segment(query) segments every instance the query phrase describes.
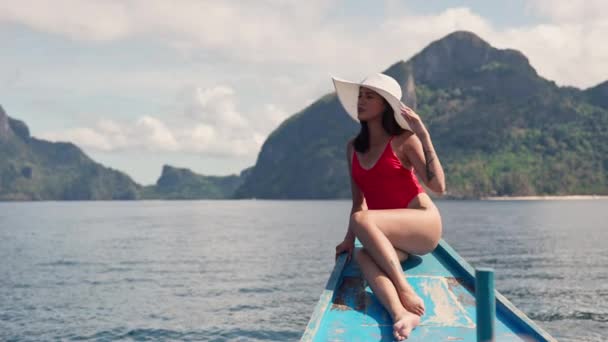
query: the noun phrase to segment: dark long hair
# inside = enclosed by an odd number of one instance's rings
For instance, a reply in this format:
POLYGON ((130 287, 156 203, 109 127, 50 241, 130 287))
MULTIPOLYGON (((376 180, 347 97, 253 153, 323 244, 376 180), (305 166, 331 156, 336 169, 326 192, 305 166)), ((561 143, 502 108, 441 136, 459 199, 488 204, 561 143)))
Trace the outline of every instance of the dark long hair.
MULTIPOLYGON (((385 110, 382 114, 382 126, 386 132, 393 136, 399 135, 405 131, 397 122, 395 118, 393 109, 387 101, 383 98, 385 105, 385 110)), ((369 129, 366 121, 360 121, 361 129, 354 141, 354 146, 356 151, 360 153, 365 153, 369 149, 370 145, 369 129)))

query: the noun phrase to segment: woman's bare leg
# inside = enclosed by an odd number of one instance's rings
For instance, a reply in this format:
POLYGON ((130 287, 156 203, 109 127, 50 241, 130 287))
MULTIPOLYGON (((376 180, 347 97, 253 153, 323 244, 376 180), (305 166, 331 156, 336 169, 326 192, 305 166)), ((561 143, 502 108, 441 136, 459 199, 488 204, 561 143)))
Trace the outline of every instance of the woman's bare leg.
MULTIPOLYGON (((390 315, 394 322, 393 329, 394 337, 398 340, 402 340, 409 337, 410 332, 420 323, 420 316, 412 313, 405 309, 401 303, 396 289, 392 282, 386 275, 375 263, 368 254, 365 249, 360 249, 355 253, 355 258, 360 267, 364 277, 367 281, 373 292, 390 315)), ((407 258, 407 254, 402 252, 398 251, 399 259, 401 262, 407 258)))
POLYGON ((407 310, 420 316, 424 314, 424 303, 405 279, 395 248, 411 253, 424 254, 433 250, 438 242, 441 235, 441 223, 437 210, 433 209, 401 209, 379 210, 365 210, 354 213, 351 218, 355 234, 366 249, 368 254, 377 265, 390 279, 395 287, 402 304, 407 310))

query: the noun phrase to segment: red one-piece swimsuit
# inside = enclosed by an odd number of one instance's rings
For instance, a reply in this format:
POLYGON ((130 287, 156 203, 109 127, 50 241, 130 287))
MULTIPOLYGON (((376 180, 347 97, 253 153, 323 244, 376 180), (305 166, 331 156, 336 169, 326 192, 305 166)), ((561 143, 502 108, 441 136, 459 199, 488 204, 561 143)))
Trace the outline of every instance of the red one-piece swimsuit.
POLYGON ((420 185, 413 171, 404 167, 399 159, 393 151, 391 143, 393 137, 392 136, 376 164, 369 169, 365 169, 361 166, 357 157, 357 153, 353 150, 352 176, 355 182, 362 191, 369 209, 384 209, 407 208, 410 201, 420 193, 425 192, 424 188, 420 185))

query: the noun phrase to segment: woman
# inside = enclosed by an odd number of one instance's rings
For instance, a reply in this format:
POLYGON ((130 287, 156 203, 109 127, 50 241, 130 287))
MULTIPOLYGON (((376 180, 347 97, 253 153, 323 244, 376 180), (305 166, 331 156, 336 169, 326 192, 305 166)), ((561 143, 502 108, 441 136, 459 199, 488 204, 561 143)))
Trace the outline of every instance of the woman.
POLYGON ((419 117, 413 110, 401 103, 401 86, 392 78, 382 74, 376 74, 367 78, 361 83, 354 83, 333 78, 337 94, 346 111, 361 122, 361 132, 347 144, 347 159, 350 173, 353 204, 348 228, 344 241, 336 247, 336 256, 346 251, 350 260, 356 236, 364 247, 356 252, 355 257, 366 280, 376 296, 394 320, 393 332, 398 341, 407 338, 414 327, 418 325, 424 312, 424 303, 405 279, 401 263, 411 254, 422 255, 433 251, 438 244, 442 233, 442 223, 438 209, 418 182, 413 170, 429 189, 438 194, 445 193, 444 174, 427 130, 419 117))

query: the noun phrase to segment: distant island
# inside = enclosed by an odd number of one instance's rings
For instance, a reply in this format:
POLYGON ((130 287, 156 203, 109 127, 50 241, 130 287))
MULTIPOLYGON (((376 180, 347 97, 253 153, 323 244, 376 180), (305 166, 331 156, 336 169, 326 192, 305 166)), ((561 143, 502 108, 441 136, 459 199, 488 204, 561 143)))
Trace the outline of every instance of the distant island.
MULTIPOLYGON (((445 170, 449 198, 502 198, 516 196, 608 195, 608 81, 586 90, 560 86, 539 76, 521 51, 496 49, 471 32, 458 31, 432 43, 407 61, 398 61, 383 72, 399 82, 427 126, 445 170)), ((95 162, 73 144, 66 142, 53 143, 32 137, 26 124, 8 116, 0 105, 0 200, 95 200, 260 198, 265 199, 317 199, 350 198, 350 185, 345 154, 346 142, 358 133, 359 125, 344 112, 335 95, 331 92, 286 120, 272 132, 264 143, 255 164, 237 175, 221 176, 198 175, 187 169, 165 165, 156 184, 144 186, 136 183, 128 175, 95 162)))
POLYGON ((129 176, 95 162, 88 157, 74 144, 61 142, 53 143, 31 137, 27 126, 24 122, 8 117, 2 107, 0 107, 0 200, 96 200, 107 199, 126 200, 137 199, 139 195, 139 187, 129 176))
POLYGON ((249 169, 242 171, 240 175, 220 176, 207 176, 199 175, 187 169, 174 167, 167 165, 162 168, 162 173, 156 184, 141 188, 140 197, 145 199, 230 199, 238 187, 242 185, 243 180, 246 176, 249 169))
POLYGON ((73 144, 64 142, 54 143, 31 137, 27 125, 21 121, 9 118, 0 105, 0 200, 125 200, 148 199, 215 199, 230 198, 247 173, 247 169, 238 175, 220 177, 198 175, 188 170, 165 165, 156 185, 142 186, 133 181, 128 175, 95 162, 73 144))

